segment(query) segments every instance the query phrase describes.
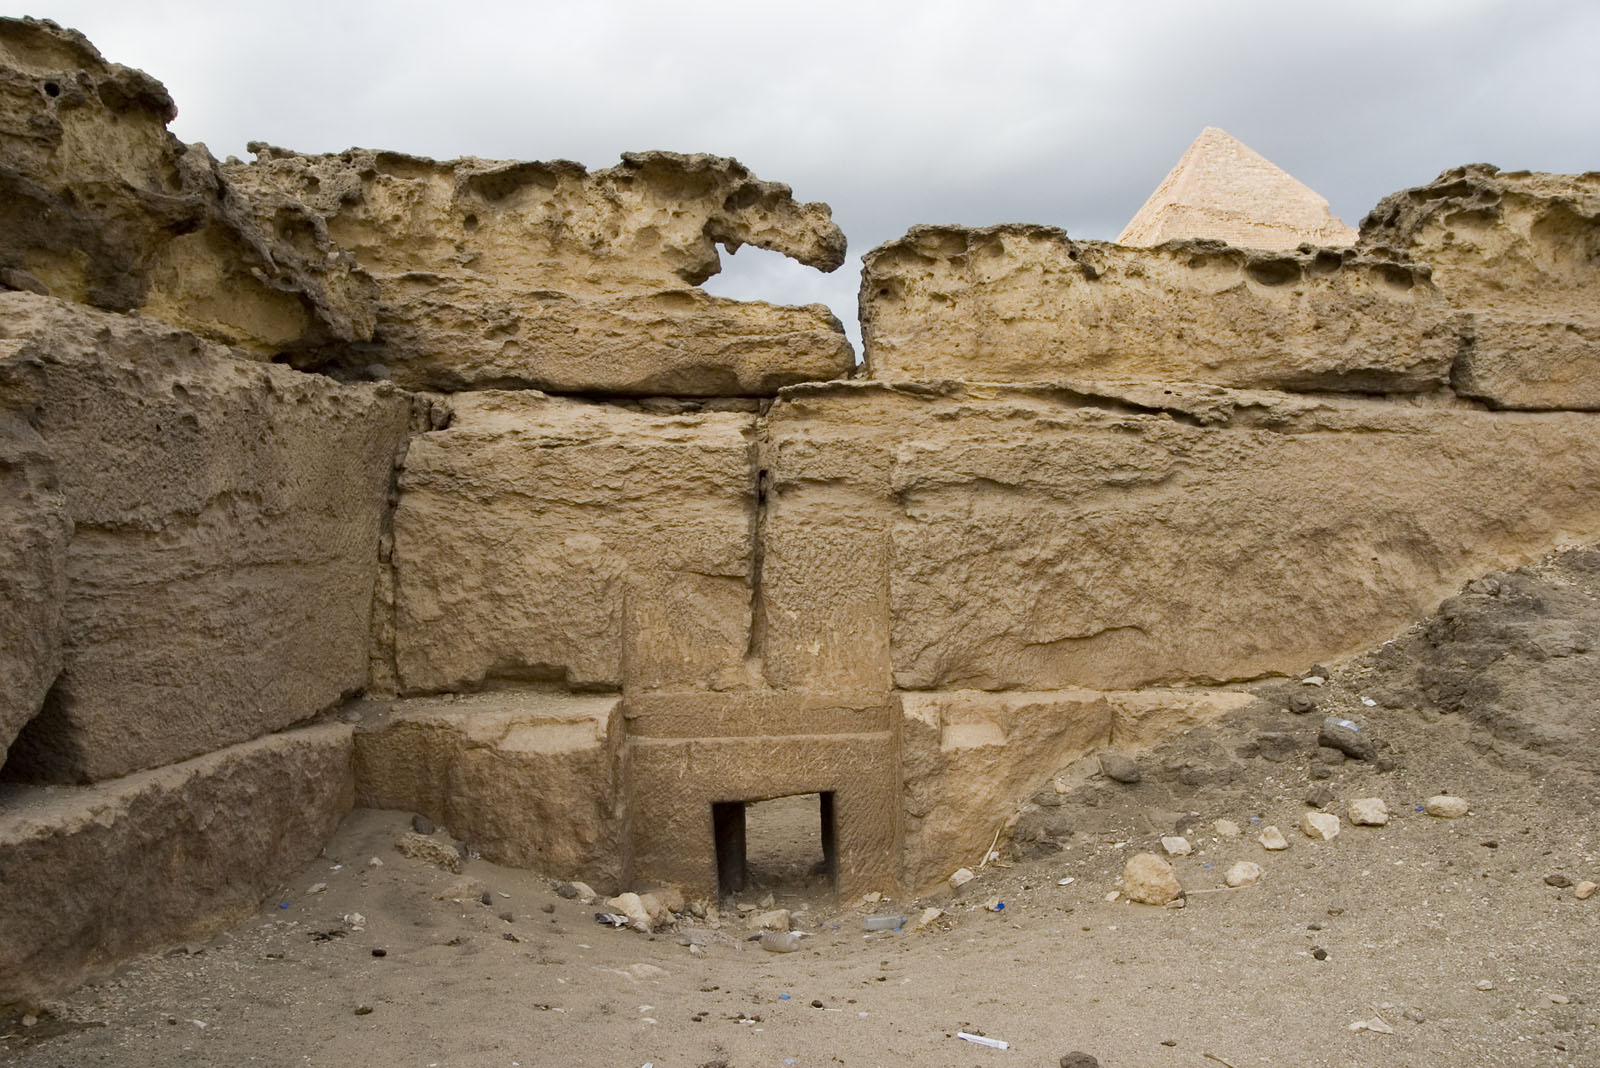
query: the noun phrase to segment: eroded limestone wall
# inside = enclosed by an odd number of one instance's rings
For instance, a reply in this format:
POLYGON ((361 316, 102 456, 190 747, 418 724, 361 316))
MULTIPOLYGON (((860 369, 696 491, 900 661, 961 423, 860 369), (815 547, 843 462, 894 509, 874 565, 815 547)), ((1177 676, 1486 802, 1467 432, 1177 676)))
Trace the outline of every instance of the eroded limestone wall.
POLYGON ((725 248, 754 243, 831 270, 845 251, 828 211, 722 157, 644 152, 598 172, 568 162, 445 161, 360 150, 318 157, 257 145, 255 162, 220 165, 165 133, 172 103, 153 78, 108 63, 79 36, 41 22, 4 19, 0 37, 0 595, 0 866, 2 1002, 36 997, 118 957, 222 923, 310 857, 351 803, 422 811, 488 858, 615 888, 664 881, 709 897, 719 886, 712 805, 808 792, 830 798, 840 892, 921 888, 982 857, 1057 770, 1106 746, 1137 748, 1251 700, 1250 685, 1355 653, 1396 633, 1474 575, 1600 535, 1599 417, 1587 380, 1600 233, 1593 178, 1461 170, 1381 203, 1354 248, 1269 253, 1185 240, 1142 250, 1075 240, 1044 226, 919 227, 865 257, 863 378, 831 312, 709 297, 700 287, 725 248), (147 893, 163 856, 195 882, 144 913, 119 907, 121 888, 147 893), (92 887, 79 911, 35 921, 58 882, 92 887))

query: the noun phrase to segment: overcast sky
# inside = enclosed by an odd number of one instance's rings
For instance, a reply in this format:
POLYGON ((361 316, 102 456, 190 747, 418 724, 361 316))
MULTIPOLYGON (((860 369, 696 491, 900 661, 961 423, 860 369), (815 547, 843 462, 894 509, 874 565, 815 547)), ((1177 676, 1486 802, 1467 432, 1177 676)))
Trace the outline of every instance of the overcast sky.
POLYGON ((806 4, 597 1, 578 3, 154 0, 58 0, 28 11, 83 30, 109 59, 142 68, 165 82, 181 110, 172 130, 226 157, 256 138, 311 153, 372 146, 431 156, 574 160, 609 167, 622 151, 655 148, 736 156, 761 177, 790 183, 799 199, 829 202, 856 255, 831 277, 757 250, 742 250, 706 288, 736 296, 831 304, 853 333, 859 254, 919 223, 1028 221, 1060 225, 1077 237, 1113 238, 1204 126, 1220 126, 1328 198, 1335 212, 1354 226, 1379 197, 1466 161, 1553 171, 1600 169, 1600 5, 1586 0, 1268 0, 1264 2, 880 2, 819 0, 806 4))

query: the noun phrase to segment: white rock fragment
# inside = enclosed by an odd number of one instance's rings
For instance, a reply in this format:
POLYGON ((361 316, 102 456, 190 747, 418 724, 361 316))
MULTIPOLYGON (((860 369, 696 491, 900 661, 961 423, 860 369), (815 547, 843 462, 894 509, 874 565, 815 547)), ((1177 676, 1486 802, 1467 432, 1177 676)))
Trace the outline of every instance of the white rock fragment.
POLYGON ((1466 815, 1470 807, 1466 799, 1452 795, 1436 795, 1425 801, 1425 810, 1428 815, 1443 818, 1458 818, 1466 815))
POLYGON ((754 914, 747 921, 749 927, 753 929, 780 931, 789 931, 792 927, 792 919, 790 911, 786 909, 778 909, 754 914))
POLYGON ((1547 998, 1552 1004, 1563 1005, 1567 1004, 1571 1001, 1568 996, 1557 993, 1549 993, 1547 998))
POLYGON ((1265 827, 1261 832, 1258 839, 1261 845, 1269 851, 1277 851, 1289 848, 1289 843, 1279 829, 1275 825, 1265 827))
POLYGON ((1395 1033, 1393 1028, 1383 1019, 1375 1017, 1369 1020, 1359 1020, 1347 1025, 1347 1029, 1353 1032, 1369 1031, 1373 1033, 1391 1035, 1395 1033))
POLYGON ((1484 979, 1479 981, 1475 984, 1475 988, 1480 991, 1492 991, 1495 985, 1489 979, 1484 979))
POLYGON ((1153 905, 1164 905, 1178 897, 1183 892, 1171 864, 1164 858, 1152 853, 1139 853, 1128 859, 1124 869, 1122 892, 1130 901, 1153 905))
POLYGON ((319 882, 312 885, 306 892, 308 896, 318 894, 324 892, 329 888, 327 882, 319 882))
POLYGON ((1326 681, 1325 677, 1313 675, 1305 678, 1301 680, 1303 685, 1314 686, 1321 686, 1325 685, 1326 681))
POLYGON ((1225 875, 1226 885, 1231 888, 1236 888, 1251 885, 1258 881, 1262 874, 1262 869, 1257 863, 1246 861, 1239 861, 1230 867, 1225 875))
POLYGON ((1364 826, 1382 826, 1387 824, 1390 814, 1388 807, 1382 799, 1375 797, 1368 797, 1351 801, 1347 815, 1352 824, 1364 826))
POLYGON ((372 856, 367 862, 367 867, 372 868, 379 868, 384 866, 383 861, 378 856, 372 856))
POLYGON ((1340 829, 1340 820, 1335 814, 1313 811, 1308 811, 1300 818, 1299 828, 1305 835, 1316 840, 1329 841, 1338 836, 1340 829))
POLYGON ((579 881, 573 881, 570 885, 577 895, 577 900, 583 904, 589 904, 598 898, 597 892, 587 884, 579 881))
POLYGON ((1231 820, 1221 819, 1215 822, 1214 829, 1217 836, 1221 838, 1235 838, 1240 836, 1241 832, 1240 825, 1231 820))
POLYGON ((1161 838, 1161 845, 1167 854, 1173 856, 1183 856, 1192 854, 1192 846, 1186 838, 1181 836, 1166 836, 1161 838))
POLYGON ((958 889, 976 877, 970 869, 963 867, 954 872, 947 880, 952 889, 958 889))
POLYGON ((1574 897, 1579 900, 1583 900, 1588 898, 1595 893, 1596 890, 1600 888, 1594 881, 1586 880, 1578 882, 1574 888, 1574 897))
POLYGON ((927 926, 944 915, 944 911, 936 907, 928 907, 923 909, 919 915, 910 925, 910 930, 918 930, 927 926))

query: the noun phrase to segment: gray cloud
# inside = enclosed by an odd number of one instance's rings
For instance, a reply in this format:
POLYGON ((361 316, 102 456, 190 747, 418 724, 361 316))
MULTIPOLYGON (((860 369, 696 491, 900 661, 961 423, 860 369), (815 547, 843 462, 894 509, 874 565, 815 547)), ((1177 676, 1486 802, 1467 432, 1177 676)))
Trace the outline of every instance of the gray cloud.
MULTIPOLYGON (((1555 0, 1422 0, 1325 4, 1176 0, 1142 3, 972 2, 756 4, 593 0, 585 5, 336 1, 245 4, 63 0, 35 13, 84 30, 110 59, 144 68, 167 83, 181 109, 173 132, 226 156, 256 138, 311 152, 360 144, 440 157, 569 158, 604 167, 626 149, 663 148, 738 156, 762 177, 789 182, 801 198, 829 201, 857 254, 921 222, 1046 221, 1085 237, 1113 237, 1204 125, 1220 125, 1317 190, 1352 224, 1384 193, 1428 180, 1445 167, 1480 159, 1509 167, 1571 171, 1600 167, 1600 67, 1589 54, 1600 35, 1600 7, 1555 0)), ((736 296, 829 303, 853 329, 857 260, 829 278, 746 249, 710 287, 736 296)))

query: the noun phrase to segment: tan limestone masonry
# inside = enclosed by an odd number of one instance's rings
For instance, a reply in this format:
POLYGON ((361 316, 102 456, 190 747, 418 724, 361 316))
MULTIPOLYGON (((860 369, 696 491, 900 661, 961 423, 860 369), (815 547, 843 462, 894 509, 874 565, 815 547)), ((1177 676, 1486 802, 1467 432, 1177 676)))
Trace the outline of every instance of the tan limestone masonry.
POLYGON ((126 957, 227 925, 312 859, 351 804, 416 811, 483 856, 611 891, 666 883, 707 898, 741 884, 748 803, 816 794, 823 863, 841 894, 921 890, 1038 827, 1030 801, 1064 769, 1109 746, 1132 751, 1253 701, 1255 685, 1349 657, 1395 636, 1476 576, 1600 538, 1599 206, 1596 177, 1458 168, 1379 203, 1353 245, 1313 193, 1207 133, 1148 215, 1231 218, 1243 230, 1162 235, 1151 247, 1076 240, 1044 226, 918 227, 863 257, 863 368, 829 310, 714 298, 701 289, 724 249, 752 243, 831 271, 846 252, 830 211, 722 156, 645 152, 598 171, 570 162, 436 161, 366 149, 313 157, 259 144, 254 161, 221 163, 166 133, 174 105, 156 80, 105 60, 81 35, 35 19, 0 19, 0 1004, 33 1003, 126 957), (1311 233, 1276 244, 1286 211, 1311 233))

